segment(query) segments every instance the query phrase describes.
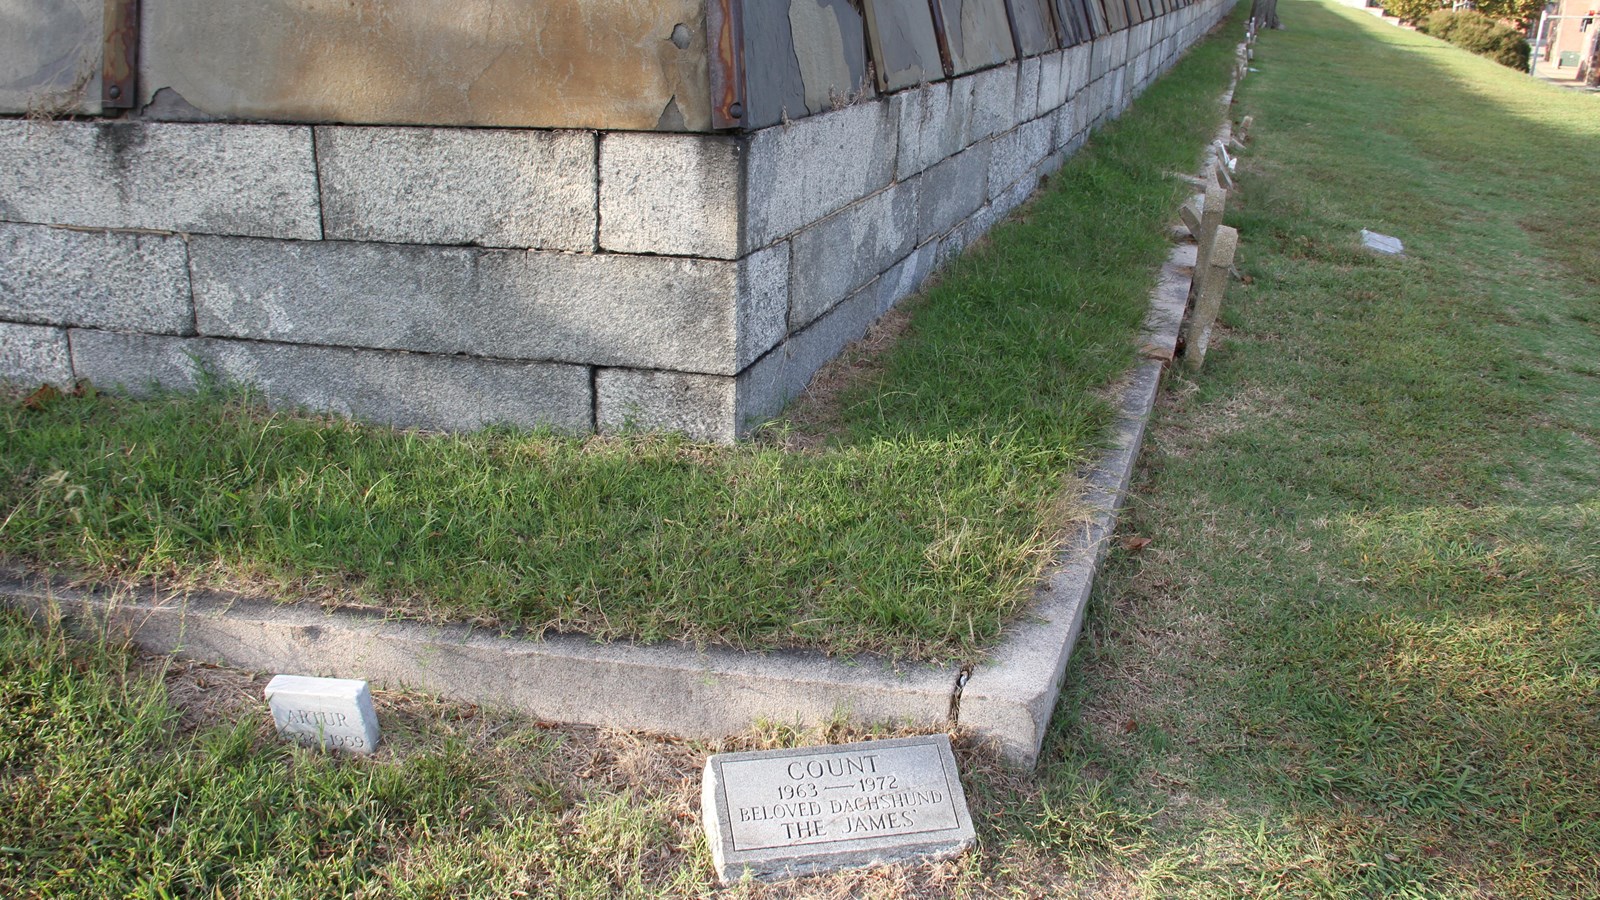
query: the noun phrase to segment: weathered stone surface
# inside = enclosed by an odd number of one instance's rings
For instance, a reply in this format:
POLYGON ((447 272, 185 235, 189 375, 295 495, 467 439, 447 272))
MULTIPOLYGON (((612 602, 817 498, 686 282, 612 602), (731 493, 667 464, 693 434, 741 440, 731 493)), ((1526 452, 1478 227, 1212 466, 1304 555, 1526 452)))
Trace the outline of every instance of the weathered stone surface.
POLYGON ((799 395, 820 368, 835 357, 851 342, 859 339, 878 316, 876 294, 870 286, 852 295, 809 326, 793 334, 742 373, 738 379, 738 416, 741 434, 760 421, 777 414, 789 400, 799 395))
POLYGON ((374 753, 380 740, 380 731, 368 684, 363 680, 277 675, 269 682, 264 692, 280 736, 303 745, 364 755, 374 753))
POLYGON ((896 91, 926 83, 939 81, 944 76, 930 9, 926 3, 919 0, 867 0, 865 7, 867 33, 872 44, 872 58, 877 63, 879 90, 896 91))
MULTIPOLYGON (((1153 45, 1155 31, 1155 21, 1145 21, 1135 28, 1130 36, 1130 53, 1137 55, 1143 53, 1153 45)), ((1147 18, 1152 17, 1157 14, 1155 10, 1151 9, 1147 18)))
POLYGON ((601 432, 614 433, 632 429, 681 432, 690 439, 731 444, 737 437, 737 383, 733 377, 631 369, 607 368, 597 371, 595 383, 597 427, 601 432))
POLYGON ((310 128, 264 125, 188 125, 157 123, 66 122, 37 123, 5 119, 0 122, 0 219, 29 223, 314 239, 321 237, 314 156, 310 128))
POLYGON ((969 848, 976 838, 948 735, 941 734, 822 747, 714 754, 707 759, 702 782, 702 819, 719 877, 726 883, 748 876, 769 879, 915 859, 947 857, 969 848))
POLYGON ((872 297, 872 307, 877 317, 881 316, 906 297, 914 293, 933 270, 937 246, 931 242, 921 246, 878 278, 861 289, 861 293, 869 293, 872 297))
POLYGON ((1010 129, 1015 125, 1015 101, 1018 66, 1006 65, 983 71, 973 77, 973 93, 971 121, 969 140, 974 142, 1010 129))
POLYGON ((0 0, 0 113, 93 114, 101 113, 102 86, 101 69, 105 37, 103 0, 0 0))
POLYGON ((1016 32, 1022 54, 1025 58, 1035 56, 1058 48, 1059 44, 1051 11, 1047 8, 1051 0, 1011 0, 1010 7, 1015 18, 1016 32))
POLYGON ((783 3, 746 4, 743 8, 746 92, 746 112, 742 123, 748 128, 763 128, 790 119, 797 119, 844 106, 875 90, 867 71, 865 25, 857 3, 846 0, 789 0, 783 3))
POLYGON ((921 176, 919 214, 919 242, 944 233, 981 206, 986 198, 991 142, 983 142, 930 169, 921 176))
POLYGON ((789 300, 791 247, 787 241, 752 254, 740 262, 737 270, 735 328, 736 355, 734 369, 741 370, 773 347, 786 335, 789 300))
POLYGON ((1039 112, 1041 72, 1042 64, 1040 57, 1030 57, 1019 62, 1016 89, 1015 110, 1012 118, 1017 122, 1025 122, 1038 116, 1039 112))
POLYGON ((1120 33, 1130 25, 1125 5, 1119 0, 1110 0, 1101 4, 1104 9, 1108 29, 1111 34, 1120 33))
POLYGON ((807 325, 839 301, 904 257, 918 238, 918 210, 917 181, 897 185, 861 201, 799 232, 791 242, 792 249, 789 328, 797 329, 807 325))
POLYGON ((1036 169, 1035 182, 1060 171, 1064 164, 1067 155, 1056 149, 1041 162, 1036 169))
POLYGON ((501 2, 497 0, 420 0, 378 7, 339 0, 311 0, 274 4, 266 15, 258 5, 195 0, 143 0, 142 103, 164 89, 202 113, 221 118, 269 119, 279 121, 704 131, 711 126, 703 0, 586 0, 580 3, 501 2))
POLYGON ((1095 17, 1091 15, 1089 8, 1093 4, 1085 0, 1053 0, 1057 20, 1063 32, 1063 47, 1070 47, 1092 40, 1095 35, 1094 28, 1095 17))
POLYGON ((768 253, 756 263, 612 255, 586 255, 336 242, 285 242, 197 236, 191 244, 197 323, 201 335, 526 359, 733 374, 782 335, 765 314, 740 315, 738 298, 753 295, 761 311, 785 299, 787 274, 768 253))
POLYGON ((1015 50, 1004 0, 935 0, 941 5, 947 41, 956 74, 964 74, 1015 59, 1015 50))
POLYGON ((1037 119, 1021 125, 1009 132, 994 139, 990 159, 988 190, 991 197, 998 195, 1031 173, 1034 167, 1051 151, 1054 141, 1053 121, 1046 119, 1037 119))
POLYGON ((1083 89, 1090 81, 1093 44, 1082 44, 1067 50, 1064 59, 1064 71, 1065 89, 1070 96, 1083 89))
POLYGON ((1147 54, 1141 53, 1133 58, 1127 66, 1128 74, 1128 82, 1132 87, 1131 94, 1136 97, 1149 82, 1149 69, 1148 62, 1149 58, 1147 54))
POLYGON ((576 250, 593 250, 596 225, 595 136, 589 133, 457 128, 320 127, 315 130, 326 239, 576 250))
POLYGON ((1124 66, 1113 71, 1104 80, 1110 82, 1108 90, 1111 98, 1110 109, 1110 117, 1119 117, 1127 108, 1131 101, 1130 82, 1128 76, 1128 67, 1124 66))
POLYGON ((602 136, 600 171, 600 246, 606 250, 735 259, 740 254, 739 235, 741 176, 744 148, 737 140, 711 136, 608 133, 602 136))
POLYGON ((78 374, 105 388, 119 387, 137 394, 153 385, 182 391, 197 386, 200 366, 227 382, 252 385, 276 406, 326 411, 397 426, 449 430, 471 430, 497 424, 531 427, 548 426, 567 431, 586 431, 592 428, 592 399, 588 367, 490 360, 469 357, 369 351, 259 342, 151 336, 77 329, 71 332, 72 360, 78 374))
POLYGON ((899 125, 899 146, 896 177, 904 180, 961 151, 969 142, 973 78, 969 77, 931 85, 897 95, 895 102, 899 125))
POLYGON ((872 324, 893 305, 916 289, 934 269, 938 245, 930 242, 918 248, 883 275, 858 290, 810 325, 794 334, 740 375, 738 381, 738 417, 740 433, 781 411, 785 403, 802 392, 817 371, 840 353, 848 344, 861 338, 872 324))
POLYGON ((886 186, 893 174, 897 151, 898 120, 886 102, 860 104, 758 132, 752 137, 749 149, 745 222, 745 247, 763 246, 886 186))
POLYGON ((1112 27, 1106 16, 1104 8, 1104 3, 1099 0, 1083 0, 1083 6, 1088 17, 1090 25, 1089 40, 1094 40, 1109 33, 1112 27))
MULTIPOLYGON (((986 203, 953 230, 940 251, 953 259, 952 253, 959 251, 963 252, 990 231, 1004 216, 998 196, 995 201, 986 203)), ((1010 192, 1002 191, 999 196, 1005 196, 1010 192)))
POLYGON ((1109 34, 1095 39, 1088 47, 1089 51, 1089 60, 1087 76, 1090 82, 1100 79, 1112 68, 1112 52, 1111 47, 1112 39, 1109 34))
POLYGON ((991 201, 990 206, 994 208, 997 222, 1004 219, 1034 195, 1038 185, 1038 164, 1029 169, 1024 175, 1004 191, 996 195, 991 201))
POLYGON ((74 379, 69 352, 67 333, 63 329, 0 321, 0 381, 26 387, 48 384, 63 387, 70 385, 74 379))
POLYGON ((1096 128, 1103 122, 1109 109, 1109 87, 1111 82, 1110 78, 1101 78, 1089 84, 1081 93, 1077 101, 1081 104, 1082 121, 1086 130, 1096 128))
POLYGON ((1129 31, 1125 30, 1114 34, 1110 38, 1110 47, 1113 57, 1112 68, 1117 68, 1126 65, 1129 58, 1129 31))
POLYGON ((1064 83, 1062 77, 1063 72, 1064 54, 1058 51, 1041 57, 1040 81, 1037 100, 1037 111, 1040 116, 1050 115, 1066 101, 1063 89, 1064 83))
POLYGON ((174 236, 108 232, 85 232, 44 226, 0 224, 0 319, 39 324, 89 326, 177 334, 193 333, 193 321, 186 248, 182 239, 174 236))
POLYGON ((1079 101, 1075 99, 1059 109, 1053 118, 1055 129, 1053 145, 1058 150, 1064 150, 1070 146, 1079 132, 1079 101))

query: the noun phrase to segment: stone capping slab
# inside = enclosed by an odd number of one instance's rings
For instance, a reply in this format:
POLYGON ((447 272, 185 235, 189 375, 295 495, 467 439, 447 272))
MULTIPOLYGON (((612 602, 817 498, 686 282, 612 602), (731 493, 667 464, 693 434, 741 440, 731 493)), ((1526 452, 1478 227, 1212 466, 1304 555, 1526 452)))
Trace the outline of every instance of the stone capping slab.
POLYGON ((312 603, 279 604, 218 592, 183 593, 143 587, 112 591, 75 589, 58 579, 41 579, 7 569, 0 572, 0 602, 44 614, 54 606, 69 617, 97 622, 153 653, 169 653, 259 671, 296 671, 319 676, 362 679, 382 688, 408 688, 490 706, 515 709, 542 720, 709 738, 744 732, 756 721, 815 723, 841 716, 860 724, 896 722, 917 728, 944 730, 959 672, 956 666, 893 666, 870 657, 835 661, 815 652, 788 651, 762 654, 715 648, 700 650, 677 644, 598 643, 580 636, 510 637, 464 625, 434 625, 385 619, 378 613, 345 610, 327 611, 312 603))
POLYGON ((743 878, 780 879, 831 870, 955 855, 975 844, 975 832, 948 734, 933 735, 813 747, 715 754, 708 758, 702 776, 701 814, 718 877, 726 884, 743 878))

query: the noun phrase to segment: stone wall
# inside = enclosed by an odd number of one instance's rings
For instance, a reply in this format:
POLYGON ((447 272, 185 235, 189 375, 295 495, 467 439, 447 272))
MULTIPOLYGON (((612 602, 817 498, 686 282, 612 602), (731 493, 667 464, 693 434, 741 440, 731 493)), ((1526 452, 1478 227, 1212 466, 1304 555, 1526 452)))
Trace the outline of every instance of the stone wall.
POLYGON ((1087 42, 849 103, 827 112, 742 133, 217 122, 0 119, 0 377, 24 383, 191 387, 202 371, 257 385, 276 401, 407 426, 464 429, 501 422, 573 430, 663 427, 726 442, 777 410, 868 325, 1021 202, 1100 124, 1117 114, 1227 11, 1233 0, 1204 0, 1087 42))

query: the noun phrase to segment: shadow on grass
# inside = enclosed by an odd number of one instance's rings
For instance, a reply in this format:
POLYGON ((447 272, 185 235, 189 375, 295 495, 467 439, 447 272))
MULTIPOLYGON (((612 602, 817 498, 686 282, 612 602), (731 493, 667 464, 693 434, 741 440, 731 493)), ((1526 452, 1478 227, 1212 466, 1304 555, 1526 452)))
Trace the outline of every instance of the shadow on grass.
POLYGON ((1200 379, 1171 385, 1152 429, 1126 530, 1153 538, 1140 554, 1113 552, 1048 742, 1041 781, 1133 815, 1155 810, 1139 851, 1096 859, 1153 896, 1600 896, 1600 653, 1600 519, 1596 519, 1600 380, 1575 361, 1600 358, 1593 275, 1600 248, 1592 212, 1600 207, 1600 105, 1352 11, 1287 0, 1281 9, 1289 31, 1264 34, 1237 112, 1255 115, 1256 134, 1229 219, 1244 237, 1239 267, 1253 283, 1231 289, 1221 340, 1200 379), (1380 260, 1355 250, 1361 227, 1402 237, 1408 257, 1380 260), (1581 227, 1529 227, 1529 222, 1589 223, 1581 227))

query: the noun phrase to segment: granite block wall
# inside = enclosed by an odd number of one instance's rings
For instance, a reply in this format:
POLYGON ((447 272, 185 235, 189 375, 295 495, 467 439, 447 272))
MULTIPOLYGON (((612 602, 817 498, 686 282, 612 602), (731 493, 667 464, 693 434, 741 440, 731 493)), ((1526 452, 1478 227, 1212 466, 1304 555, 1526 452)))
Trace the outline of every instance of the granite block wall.
POLYGON ((257 385, 272 400, 410 427, 461 429, 499 423, 566 430, 675 429, 702 440, 730 441, 781 409, 848 342, 1024 200, 1094 129, 1118 113, 1228 11, 1233 0, 1202 0, 1075 46, 992 65, 996 49, 976 42, 958 47, 961 74, 842 104, 840 108, 742 133, 73 119, 0 119, 0 378, 24 384, 91 381, 132 391, 193 386, 199 369, 257 385))

